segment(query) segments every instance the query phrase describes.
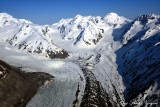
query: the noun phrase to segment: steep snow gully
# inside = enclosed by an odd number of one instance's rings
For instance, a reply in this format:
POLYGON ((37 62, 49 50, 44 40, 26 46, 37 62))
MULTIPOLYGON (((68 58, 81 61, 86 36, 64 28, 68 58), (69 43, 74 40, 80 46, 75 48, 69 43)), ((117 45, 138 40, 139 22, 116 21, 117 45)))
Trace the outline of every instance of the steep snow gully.
MULTIPOLYGON (((10 75, 16 73, 14 81, 17 83, 22 81, 28 85, 18 84, 19 90, 15 92, 20 97, 12 96, 14 99, 6 99, 0 100, 3 107, 11 107, 18 103, 17 107, 24 107, 22 106, 31 107, 159 107, 160 105, 160 47, 160 16, 155 14, 145 15, 141 15, 132 21, 125 18, 114 13, 110 13, 103 17, 84 16, 78 15, 73 18, 60 20, 59 22, 51 25, 38 25, 23 19, 17 19, 6 13, 0 13, 0 59, 15 69, 8 71, 12 74, 6 73, 6 67, 0 64, 0 90, 4 90, 4 86, 7 90, 13 90, 11 86, 7 87, 8 84, 13 84, 7 79, 10 79, 10 75), (33 94, 28 97, 26 96, 21 96, 22 92, 23 91, 27 93, 30 85, 29 80, 25 81, 27 77, 33 79, 34 83, 32 84, 38 84, 33 94), (37 74, 41 74, 42 80, 40 78, 37 74), (28 73, 33 76, 28 77, 28 73), (7 81, 6 85, 2 82, 7 81), (43 84, 38 82, 43 81, 43 84)), ((4 95, 0 93, 0 99, 4 95)))

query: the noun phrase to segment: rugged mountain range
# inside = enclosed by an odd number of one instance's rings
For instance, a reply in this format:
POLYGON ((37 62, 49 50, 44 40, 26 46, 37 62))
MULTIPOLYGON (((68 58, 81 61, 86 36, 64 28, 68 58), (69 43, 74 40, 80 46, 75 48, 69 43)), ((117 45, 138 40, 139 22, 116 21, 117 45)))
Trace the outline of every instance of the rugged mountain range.
MULTIPOLYGON (((54 81, 48 81, 47 84, 42 85, 34 96, 25 106, 30 107, 38 106, 39 107, 122 107, 129 106, 133 107, 150 106, 156 106, 160 105, 160 91, 159 93, 160 85, 160 54, 160 16, 155 14, 145 15, 141 15, 132 21, 126 18, 119 16, 115 13, 110 13, 103 17, 84 16, 78 15, 73 18, 60 20, 59 22, 51 25, 38 25, 23 19, 17 19, 6 13, 0 13, 0 59, 13 66, 21 70, 21 72, 43 72, 48 73, 54 77, 54 81)), ((0 72, 1 76, 4 72, 0 72)))

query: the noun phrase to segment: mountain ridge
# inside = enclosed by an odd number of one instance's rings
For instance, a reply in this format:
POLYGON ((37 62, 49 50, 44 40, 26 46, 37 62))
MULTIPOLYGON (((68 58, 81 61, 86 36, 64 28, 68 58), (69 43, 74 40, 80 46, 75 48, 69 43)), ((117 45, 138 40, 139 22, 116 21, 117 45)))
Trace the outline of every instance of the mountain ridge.
MULTIPOLYGON (((9 43, 9 44, 17 46, 18 49, 26 50, 29 52, 33 53, 37 53, 48 57, 55 56, 51 58, 57 58, 56 57, 56 53, 60 53, 60 55, 64 53, 64 58, 70 55, 63 48, 58 48, 54 42, 53 41, 59 37, 53 37, 53 35, 57 35, 61 38, 65 40, 70 43, 71 47, 73 47, 73 45, 84 48, 85 47, 94 47, 99 40, 101 39, 105 32, 104 27, 109 28, 109 29, 113 27, 120 26, 119 22, 118 21, 116 26, 115 23, 104 22, 103 18, 98 17, 86 16, 86 17, 78 15, 76 16, 72 19, 64 19, 50 26, 46 25, 43 26, 34 24, 25 20, 19 20, 14 18, 6 13, 1 13, 1 27, 5 29, 6 26, 9 33, 10 30, 13 35, 7 39, 6 35, 4 38, 0 39, 9 43), (34 37, 34 39, 32 35, 36 36, 34 37), (54 53, 53 49, 54 50, 56 51, 54 53), (39 39, 39 41, 36 40, 39 39), (26 42, 30 41, 29 42, 29 43, 26 42), (3 26, 4 23, 4 28, 3 26)), ((124 21, 128 21, 129 20, 117 15, 116 15, 118 19, 116 20, 120 20, 122 18, 122 22, 127 23, 124 21)), ((112 16, 108 17, 108 20, 111 20, 112 16)), ((6 32, 5 30, 1 30, 2 32, 6 32)), ((104 19, 107 20, 107 18, 104 19)), ((64 41, 63 41, 61 42, 66 42, 64 41)))

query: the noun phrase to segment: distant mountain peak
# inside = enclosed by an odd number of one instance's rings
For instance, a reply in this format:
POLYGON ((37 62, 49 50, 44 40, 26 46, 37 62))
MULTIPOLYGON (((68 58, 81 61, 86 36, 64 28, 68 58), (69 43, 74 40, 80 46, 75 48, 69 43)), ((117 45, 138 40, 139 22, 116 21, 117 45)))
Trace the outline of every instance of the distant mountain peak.
POLYGON ((78 15, 75 16, 75 19, 79 18, 83 18, 83 16, 78 14, 78 15))
POLYGON ((142 21, 142 20, 155 19, 159 19, 160 17, 160 15, 152 14, 143 14, 139 16, 134 20, 142 21))
POLYGON ((117 13, 111 12, 107 14, 106 17, 118 17, 119 15, 117 13))
POLYGON ((0 13, 0 17, 7 17, 5 16, 14 17, 12 16, 7 13, 3 12, 4 13, 0 13))
POLYGON ((103 19, 108 23, 113 24, 120 24, 118 25, 125 23, 125 22, 129 22, 130 20, 122 16, 120 16, 117 14, 113 12, 110 12, 112 13, 108 13, 103 19))
POLYGON ((20 23, 27 23, 28 25, 28 23, 32 24, 32 22, 28 20, 24 19, 19 19, 15 18, 9 14, 7 13, 0 13, 0 24, 3 25, 9 25, 15 23, 19 24, 20 23))
POLYGON ((0 13, 0 20, 4 19, 5 21, 5 19, 10 20, 14 20, 16 19, 12 16, 6 13, 0 13))

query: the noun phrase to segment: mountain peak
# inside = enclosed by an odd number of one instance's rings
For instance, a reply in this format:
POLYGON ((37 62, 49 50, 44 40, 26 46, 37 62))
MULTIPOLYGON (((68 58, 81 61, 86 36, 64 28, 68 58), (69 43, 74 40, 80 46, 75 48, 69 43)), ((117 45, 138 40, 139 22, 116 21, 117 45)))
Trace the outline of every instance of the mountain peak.
POLYGON ((76 22, 79 22, 83 20, 83 16, 79 15, 76 15, 74 19, 76 22))
POLYGON ((14 17, 4 12, 2 13, 0 13, 0 18, 4 18, 4 17, 8 18, 12 18, 14 17))
POLYGON ((15 18, 11 15, 7 13, 3 12, 5 13, 0 13, 0 23, 3 24, 1 23, 5 24, 4 23, 6 24, 7 22, 11 24, 16 23, 28 23, 32 24, 32 22, 28 20, 24 19, 19 19, 15 18))
POLYGON ((106 16, 105 14, 104 20, 109 20, 113 18, 118 18, 119 16, 119 15, 113 12, 108 13, 106 16))
POLYGON ((113 12, 109 13, 103 18, 107 23, 115 25, 120 25, 130 21, 130 20, 122 16, 120 16, 117 14, 113 12))
POLYGON ((75 16, 75 18, 82 18, 83 16, 78 14, 78 15, 75 16))
POLYGON ((152 14, 143 14, 139 16, 135 19, 140 21, 142 20, 151 19, 159 19, 160 17, 160 15, 152 14))
POLYGON ((113 17, 118 17, 118 14, 113 12, 108 13, 106 16, 113 17))
POLYGON ((0 13, 0 16, 3 16, 10 15, 5 12, 1 12, 3 13, 0 13))

